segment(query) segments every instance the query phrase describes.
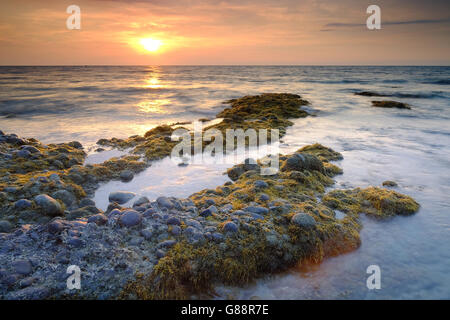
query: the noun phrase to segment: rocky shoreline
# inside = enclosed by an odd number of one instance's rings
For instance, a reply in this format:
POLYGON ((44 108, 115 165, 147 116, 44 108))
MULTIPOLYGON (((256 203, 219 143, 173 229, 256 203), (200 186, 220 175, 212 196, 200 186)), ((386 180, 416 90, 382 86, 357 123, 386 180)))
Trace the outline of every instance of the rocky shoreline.
MULTIPOLYGON (((34 139, 24 139, 0 131, 0 258, 3 263, 0 270, 0 299, 17 299, 85 298, 90 299, 181 299, 203 294, 212 294, 216 284, 243 285, 261 276, 283 270, 304 261, 320 262, 325 258, 355 249, 359 246, 360 212, 381 219, 397 215, 413 214, 420 206, 411 198, 388 189, 376 188, 324 191, 334 183, 332 178, 343 171, 331 162, 343 158, 338 152, 318 144, 307 146, 292 154, 279 156, 280 171, 276 175, 268 176, 259 174, 263 161, 255 162, 247 161, 228 170, 230 181, 221 186, 196 193, 185 200, 161 196, 153 202, 144 197, 136 199, 131 209, 120 206, 135 196, 121 191, 110 194, 110 207, 103 213, 90 198, 99 184, 114 179, 131 182, 134 175, 151 165, 152 161, 168 156, 175 143, 170 138, 174 126, 164 125, 148 131, 144 136, 133 136, 127 139, 100 139, 97 144, 121 149, 132 148, 131 155, 111 159, 101 164, 83 165, 86 154, 79 142, 45 145, 34 139), (68 265, 77 265, 81 268, 82 290, 69 290, 66 286, 68 265)), ((281 136, 292 123, 289 119, 304 117, 309 114, 300 107, 309 103, 296 94, 264 94, 229 101, 230 107, 218 114, 223 121, 211 126, 222 131, 228 128, 278 128, 281 136)))

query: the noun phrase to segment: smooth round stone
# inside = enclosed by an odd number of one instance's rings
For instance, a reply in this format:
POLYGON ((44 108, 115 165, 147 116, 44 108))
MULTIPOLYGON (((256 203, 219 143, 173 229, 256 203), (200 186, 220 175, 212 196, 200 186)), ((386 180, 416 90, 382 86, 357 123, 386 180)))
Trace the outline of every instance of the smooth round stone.
POLYGON ((100 213, 101 214, 96 214, 88 218, 88 223, 92 222, 98 225, 102 225, 106 224, 108 220, 106 216, 105 215, 100 213))
POLYGON ((8 233, 12 231, 13 227, 13 225, 8 221, 4 220, 0 220, 0 233, 8 233))
POLYGON ((74 247, 78 247, 76 248, 83 246, 84 243, 83 242, 80 238, 76 237, 71 237, 73 238, 69 238, 68 243, 70 245, 74 247))
POLYGON ((179 219, 176 217, 169 217, 171 218, 167 219, 166 223, 169 225, 180 225, 181 223, 180 219, 179 219))
POLYGON ((265 181, 261 180, 256 180, 254 183, 254 185, 255 187, 260 189, 265 188, 267 188, 269 186, 265 181))
POLYGON ((76 201, 76 197, 70 192, 66 190, 59 190, 54 193, 53 192, 53 197, 62 201, 66 206, 70 206, 76 201))
POLYGON ((123 212, 119 219, 119 223, 123 226, 128 227, 132 227, 140 224, 142 220, 142 214, 136 211, 132 210, 128 210, 124 212, 123 212))
POLYGON ((134 202, 133 207, 137 207, 142 206, 142 205, 150 202, 150 201, 147 197, 143 196, 144 197, 140 197, 139 199, 134 202))
POLYGON ((109 197, 109 201, 112 202, 116 202, 119 204, 123 204, 129 201, 133 198, 134 198, 136 194, 132 192, 122 191, 118 191, 110 193, 109 197))
POLYGON ((175 225, 174 225, 171 230, 170 232, 171 234, 176 236, 181 234, 181 228, 179 226, 175 225))
POLYGON ((81 200, 79 204, 81 208, 82 207, 91 206, 95 206, 95 202, 92 200, 88 198, 85 198, 81 200))
POLYGON ((267 214, 269 210, 267 208, 258 206, 250 206, 246 208, 245 207, 245 211, 253 213, 262 214, 262 215, 267 214))
POLYGON ((63 224, 59 221, 53 221, 48 224, 48 231, 53 234, 56 234, 62 231, 64 228, 63 224))
POLYGON ((158 197, 156 200, 156 201, 160 207, 163 207, 168 209, 172 209, 174 206, 171 200, 170 200, 166 197, 158 197))
POLYGON ((14 205, 15 208, 18 209, 24 209, 31 208, 32 206, 32 202, 26 199, 21 199, 17 201, 16 201, 14 205))
POLYGON ((307 228, 311 228, 315 226, 317 224, 316 223, 315 219, 311 216, 305 213, 298 213, 293 216, 292 215, 291 222, 294 224, 301 227, 307 228))
POLYGON ((64 211, 58 201, 57 201, 51 197, 45 194, 42 194, 35 197, 34 200, 38 206, 42 209, 45 215, 52 216, 56 216, 61 215, 65 212, 64 211))
POLYGON ((121 172, 119 178, 120 176, 121 181, 126 182, 127 182, 131 181, 134 177, 134 175, 132 171, 128 170, 125 170, 121 172))
POLYGON ((224 224, 223 229, 226 232, 230 232, 234 233, 238 231, 238 229, 237 225, 233 222, 229 221, 224 224))
POLYGON ((262 201, 266 201, 270 200, 270 197, 266 194, 262 194, 259 196, 259 200, 262 201))
POLYGON ((31 154, 29 151, 25 150, 21 150, 16 153, 17 157, 24 158, 30 158, 31 154))

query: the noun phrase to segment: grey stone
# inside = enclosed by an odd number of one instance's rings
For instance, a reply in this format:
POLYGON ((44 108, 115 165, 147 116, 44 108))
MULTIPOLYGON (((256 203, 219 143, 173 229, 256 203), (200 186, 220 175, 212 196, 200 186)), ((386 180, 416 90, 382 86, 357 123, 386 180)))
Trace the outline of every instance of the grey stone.
POLYGON ((172 227, 172 228, 170 232, 171 234, 176 236, 181 234, 181 228, 179 226, 175 225, 173 226, 172 227))
POLYGON ((13 225, 8 221, 4 220, 0 220, 0 233, 8 233, 12 231, 13 227, 13 225))
POLYGON ((29 260, 18 260, 13 262, 13 267, 16 273, 23 275, 28 275, 32 273, 32 266, 29 260))
POLYGON ((88 223, 90 223, 92 222, 98 225, 105 225, 107 223, 108 219, 104 214, 100 213, 89 217, 88 219, 88 223))
POLYGON ((123 204, 129 201, 133 198, 134 198, 136 194, 132 192, 122 191, 118 191, 110 193, 109 197, 109 201, 112 202, 116 202, 119 204, 123 204))
POLYGON ((140 224, 142 220, 142 214, 134 210, 127 210, 122 213, 122 214, 119 219, 119 223, 123 226, 128 227, 132 227, 140 224))
POLYGON ((254 186, 259 189, 266 188, 270 185, 266 184, 268 183, 262 180, 257 180, 254 182, 254 186))
POLYGON ((156 201, 160 207, 163 207, 168 209, 172 209, 174 206, 172 202, 166 197, 161 196, 163 197, 157 197, 156 201))
POLYGON ((70 192, 66 190, 59 190, 52 194, 53 198, 61 200, 67 207, 71 206, 76 200, 76 197, 70 192))
POLYGON ((270 199, 269 195, 268 195, 264 193, 260 195, 259 198, 260 201, 266 201, 270 200, 270 199))
POLYGON ((158 244, 158 248, 169 248, 175 245, 176 244, 176 240, 166 240, 158 244))
POLYGON ((56 234, 60 232, 64 229, 64 226, 60 221, 56 220, 51 222, 50 222, 47 227, 49 232, 53 234, 56 234))
POLYGON ((41 209, 45 215, 52 216, 56 216, 61 215, 65 212, 61 206, 58 201, 57 201, 51 197, 45 194, 40 194, 33 199, 36 203, 41 209))
POLYGON ((267 208, 258 206, 250 206, 245 208, 245 211, 254 213, 261 214, 263 215, 268 213, 270 211, 267 208))
POLYGON ((92 200, 88 198, 85 198, 81 200, 79 204, 80 207, 93 206, 95 206, 95 202, 92 200))
POLYGON ((225 232, 229 232, 234 233, 238 231, 238 229, 237 225, 233 222, 229 221, 224 224, 223 229, 225 232))
POLYGON ((324 172, 324 168, 322 162, 316 157, 312 155, 305 153, 296 153, 288 158, 282 166, 280 171, 294 171, 311 170, 315 170, 320 172, 324 172))
POLYGON ((315 226, 317 224, 316 223, 315 219, 311 216, 305 213, 298 213, 293 216, 292 215, 291 222, 294 224, 301 227, 307 228, 311 228, 315 226))
POLYGON ((127 182, 131 181, 134 177, 134 175, 132 171, 128 170, 125 170, 121 172, 119 178, 120 176, 121 181, 126 182, 127 182))
POLYGON ((69 238, 68 243, 70 245, 74 247, 77 247, 78 248, 83 246, 84 244, 84 242, 79 238, 74 236, 74 237, 69 238))
POLYGON ((178 225, 178 227, 181 223, 180 219, 179 219, 176 217, 171 217, 165 222, 169 225, 178 225))
POLYGON ((143 196, 144 197, 141 197, 134 202, 133 207, 138 207, 142 205, 150 202, 150 201, 147 197, 143 196))

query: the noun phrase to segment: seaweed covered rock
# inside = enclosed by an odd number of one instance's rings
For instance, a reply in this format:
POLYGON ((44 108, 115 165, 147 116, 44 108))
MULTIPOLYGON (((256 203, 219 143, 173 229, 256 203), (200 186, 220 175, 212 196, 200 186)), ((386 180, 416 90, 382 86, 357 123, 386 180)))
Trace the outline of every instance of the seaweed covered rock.
POLYGON ((324 172, 323 163, 316 156, 306 153, 295 153, 287 158, 281 166, 281 171, 296 171, 311 170, 315 170, 320 172, 324 172))
POLYGON ((386 100, 388 101, 372 101, 372 107, 389 108, 407 109, 411 109, 411 108, 408 104, 400 102, 392 101, 386 100))
POLYGON ((335 190, 328 193, 323 197, 323 203, 333 208, 341 210, 344 212, 355 211, 361 213, 365 213, 370 216, 382 219, 398 215, 411 215, 418 211, 419 205, 415 200, 410 197, 388 189, 373 187, 368 187, 370 188, 362 189, 358 188, 350 190, 335 190))

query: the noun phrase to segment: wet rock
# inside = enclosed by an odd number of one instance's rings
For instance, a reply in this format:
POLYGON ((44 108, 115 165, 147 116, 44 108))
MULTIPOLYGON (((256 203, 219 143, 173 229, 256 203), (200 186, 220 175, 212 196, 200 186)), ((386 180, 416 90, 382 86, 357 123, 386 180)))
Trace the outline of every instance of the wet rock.
POLYGON ((177 226, 181 225, 181 222, 179 218, 175 217, 171 217, 165 222, 169 225, 179 225, 177 226))
POLYGON ((297 153, 288 157, 281 167, 281 171, 294 171, 311 170, 315 170, 320 172, 324 172, 323 163, 315 156, 306 153, 300 154, 302 153, 297 153))
POLYGON ((294 215, 293 215, 291 219, 291 223, 304 228, 310 228, 315 227, 316 223, 315 219, 311 216, 305 213, 298 213, 294 215))
POLYGON ((142 214, 134 210, 127 210, 122 213, 122 214, 119 219, 119 223, 123 226, 128 227, 132 227, 140 224, 142 220, 142 214))
POLYGON ((166 254, 163 250, 159 249, 156 251, 156 257, 159 259, 163 258, 166 254))
POLYGON ((39 149, 36 148, 36 147, 29 145, 24 145, 20 147, 21 150, 25 150, 31 153, 40 153, 39 149))
POLYGON ((31 153, 29 151, 25 150, 20 150, 16 153, 17 157, 18 157, 27 159, 31 157, 31 153))
POLYGON ((95 206, 95 202, 92 200, 88 198, 85 198, 81 200, 79 204, 80 207, 93 206, 95 206))
POLYGON ((105 225, 107 223, 108 219, 104 214, 98 213, 100 214, 96 214, 88 218, 88 223, 90 223, 92 222, 98 225, 105 225))
POLYGON ((47 227, 49 232, 52 234, 56 234, 62 232, 60 231, 64 230, 64 226, 60 221, 56 220, 51 222, 50 222, 47 227))
POLYGON ((133 198, 134 198, 136 194, 132 192, 122 191, 116 191, 118 192, 114 192, 110 193, 109 197, 109 201, 112 202, 116 202, 119 204, 123 204, 129 201, 133 198))
POLYGON ((68 244, 73 247, 78 248, 82 247, 84 244, 84 242, 79 238, 75 236, 68 239, 68 244))
POLYGON ((180 235, 182 230, 181 229, 178 225, 174 225, 170 231, 171 234, 175 236, 176 236, 180 235))
POLYGON ((258 206, 250 206, 245 208, 245 211, 253 213, 260 214, 264 215, 268 213, 270 211, 267 208, 258 206))
POLYGON ((150 201, 147 197, 143 196, 144 197, 141 197, 134 202, 133 207, 137 207, 142 205, 145 204, 149 203, 150 201))
POLYGON ((79 149, 83 149, 83 147, 81 143, 77 141, 71 141, 73 142, 69 142, 68 145, 74 148, 79 149))
POLYGON ((267 188, 269 186, 266 181, 261 180, 257 180, 254 182, 254 186, 259 189, 267 188))
POLYGON ((15 209, 21 210, 31 208, 32 206, 32 202, 26 199, 21 199, 17 201, 14 204, 15 209))
POLYGON ((169 248, 175 245, 176 244, 176 240, 166 240, 158 244, 158 248, 169 248))
POLYGON ((31 264, 29 260, 16 260, 18 261, 14 261, 12 265, 16 273, 19 274, 24 275, 28 275, 32 273, 33 269, 31 264))
POLYGON ((12 231, 13 229, 13 225, 8 221, 4 220, 0 220, 0 233, 8 233, 12 231))
POLYGON ((383 186, 394 187, 398 186, 398 185, 395 181, 387 180, 388 181, 384 181, 382 184, 383 186))
POLYGON ((237 225, 233 222, 229 221, 230 222, 226 222, 223 226, 223 231, 225 232, 229 232, 234 233, 238 231, 238 229, 237 225))
POLYGON ((120 176, 119 176, 122 182, 127 182, 131 181, 134 177, 134 175, 132 171, 128 170, 125 170, 120 173, 120 176))
POLYGON ((161 196, 163 197, 158 197, 156 200, 157 204, 161 207, 167 208, 168 209, 172 209, 174 206, 171 200, 170 200, 166 197, 161 196))
POLYGON ((33 199, 36 203, 41 209, 45 215, 52 216, 57 216, 61 215, 65 212, 64 211, 59 202, 46 194, 40 194, 33 199))
POLYGON ((260 201, 266 201, 270 200, 270 198, 266 193, 265 195, 264 193, 260 195, 259 198, 260 201))
POLYGON ((141 230, 141 235, 147 240, 151 240, 154 235, 153 230, 151 229, 145 229, 141 230))
POLYGON ((411 108, 408 104, 400 102, 392 101, 372 101, 372 105, 373 107, 388 108, 408 109, 412 109, 411 108))
POLYGON ((188 226, 190 226, 200 230, 201 228, 202 230, 202 226, 200 222, 196 220, 193 219, 189 219, 185 221, 185 224, 188 226))
POLYGON ((76 197, 70 192, 66 190, 59 190, 52 194, 53 198, 61 200, 67 207, 69 207, 76 201, 76 197))

